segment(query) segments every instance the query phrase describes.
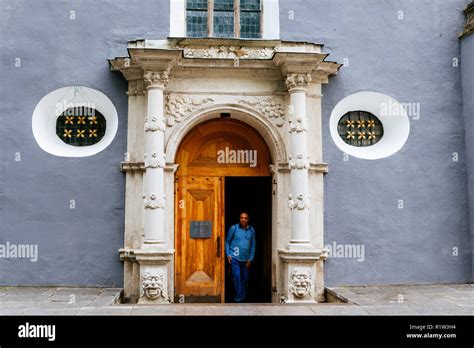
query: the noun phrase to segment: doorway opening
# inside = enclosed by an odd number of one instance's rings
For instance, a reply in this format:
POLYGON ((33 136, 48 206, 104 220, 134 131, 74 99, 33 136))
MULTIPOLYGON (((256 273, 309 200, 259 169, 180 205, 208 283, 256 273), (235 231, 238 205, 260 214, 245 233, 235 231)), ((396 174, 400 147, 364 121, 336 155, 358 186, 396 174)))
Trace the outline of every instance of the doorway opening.
POLYGON ((250 212, 250 222, 256 230, 256 257, 250 273, 248 298, 248 302, 271 302, 271 279, 272 275, 271 258, 272 251, 271 228, 272 187, 269 166, 271 159, 267 145, 261 135, 253 128, 244 122, 227 118, 220 118, 203 122, 191 130, 181 142, 176 159, 179 166, 175 176, 175 235, 175 257, 174 261, 175 281, 175 298, 187 302, 233 302, 233 287, 230 281, 225 254, 225 235, 231 225, 237 223, 242 208, 250 212), (249 154, 259 154, 253 157, 249 154))
MULTIPOLYGON (((271 279, 272 271, 271 267, 272 257, 271 253, 272 251, 272 218, 271 214, 272 200, 272 178, 267 176, 263 177, 225 177, 225 224, 226 238, 230 227, 239 222, 239 214, 243 211, 248 211, 250 220, 249 224, 255 229, 256 241, 256 251, 254 261, 250 269, 247 296, 246 302, 253 303, 271 303, 271 279)), ((225 302, 230 303, 234 302, 233 296, 234 294, 230 265, 226 261, 225 270, 225 302)))

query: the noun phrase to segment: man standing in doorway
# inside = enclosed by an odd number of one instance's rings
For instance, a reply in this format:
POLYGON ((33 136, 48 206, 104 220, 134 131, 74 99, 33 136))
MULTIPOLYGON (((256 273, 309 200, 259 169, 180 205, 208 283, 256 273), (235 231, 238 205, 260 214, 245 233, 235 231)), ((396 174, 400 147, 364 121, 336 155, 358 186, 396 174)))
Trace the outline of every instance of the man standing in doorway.
POLYGON ((236 303, 242 303, 246 299, 249 270, 254 259, 256 246, 255 235, 255 231, 253 227, 249 225, 249 214, 243 211, 240 215, 240 223, 230 227, 226 240, 226 254, 228 261, 231 265, 232 277, 234 288, 234 299, 236 303))

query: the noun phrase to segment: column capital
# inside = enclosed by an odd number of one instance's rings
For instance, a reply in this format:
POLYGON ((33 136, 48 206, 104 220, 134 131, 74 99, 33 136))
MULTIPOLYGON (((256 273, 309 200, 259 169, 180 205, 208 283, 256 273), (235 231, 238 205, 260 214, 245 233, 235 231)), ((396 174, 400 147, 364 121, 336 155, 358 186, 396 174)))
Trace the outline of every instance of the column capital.
POLYGON ((151 71, 149 70, 144 72, 143 78, 147 89, 152 88, 159 88, 164 90, 166 87, 169 81, 169 72, 167 71, 151 71))
POLYGON ((312 79, 310 74, 304 74, 290 73, 292 74, 287 74, 286 77, 285 83, 290 93, 292 89, 306 89, 311 81, 312 79))

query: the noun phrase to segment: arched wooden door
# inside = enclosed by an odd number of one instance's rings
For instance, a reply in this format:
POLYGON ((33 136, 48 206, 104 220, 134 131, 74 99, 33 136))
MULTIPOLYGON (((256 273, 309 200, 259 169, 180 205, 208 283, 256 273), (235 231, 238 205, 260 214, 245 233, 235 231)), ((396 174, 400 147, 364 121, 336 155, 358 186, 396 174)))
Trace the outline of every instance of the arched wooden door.
POLYGON ((179 166, 176 174, 175 185, 175 300, 181 302, 224 302, 225 250, 225 191, 225 177, 262 176, 269 176, 270 155, 266 144, 256 130, 240 121, 229 119, 215 119, 196 126, 183 140, 178 151, 176 162, 179 166))

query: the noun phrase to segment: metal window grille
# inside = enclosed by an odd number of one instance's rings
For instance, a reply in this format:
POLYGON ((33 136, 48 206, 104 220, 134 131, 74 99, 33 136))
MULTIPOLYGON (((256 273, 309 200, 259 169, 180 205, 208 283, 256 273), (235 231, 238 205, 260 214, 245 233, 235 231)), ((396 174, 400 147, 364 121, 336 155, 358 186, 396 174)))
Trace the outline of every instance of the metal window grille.
POLYGON ((88 146, 96 144, 104 137, 106 129, 106 119, 101 113, 94 109, 79 107, 77 108, 70 108, 66 110, 57 118, 56 125, 56 134, 64 143, 74 146, 88 146))
POLYGON ((371 146, 377 143, 383 137, 384 131, 381 121, 373 114, 363 111, 352 111, 345 114, 338 122, 338 134, 346 143, 353 146, 362 147, 371 146))

